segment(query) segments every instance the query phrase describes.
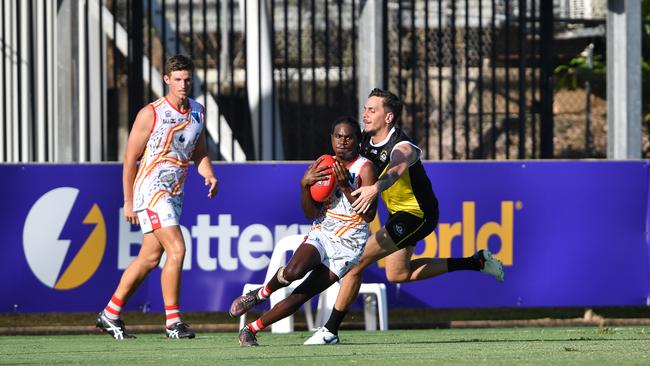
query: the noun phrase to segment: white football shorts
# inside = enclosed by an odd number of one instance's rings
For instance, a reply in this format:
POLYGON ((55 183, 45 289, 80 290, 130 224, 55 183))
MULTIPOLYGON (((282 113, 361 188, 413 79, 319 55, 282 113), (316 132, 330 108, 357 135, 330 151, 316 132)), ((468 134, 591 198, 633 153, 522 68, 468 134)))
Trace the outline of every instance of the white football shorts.
POLYGON ((160 228, 177 225, 179 224, 180 213, 181 209, 180 205, 171 198, 161 198, 155 205, 153 208, 148 208, 137 212, 140 226, 143 233, 144 234, 148 233, 160 228))
POLYGON ((337 275, 340 279, 355 265, 359 263, 362 254, 365 246, 365 240, 356 247, 352 248, 341 244, 339 237, 328 233, 318 228, 314 228, 309 233, 304 243, 314 246, 319 251, 321 258, 321 263, 325 265, 333 273, 337 275))

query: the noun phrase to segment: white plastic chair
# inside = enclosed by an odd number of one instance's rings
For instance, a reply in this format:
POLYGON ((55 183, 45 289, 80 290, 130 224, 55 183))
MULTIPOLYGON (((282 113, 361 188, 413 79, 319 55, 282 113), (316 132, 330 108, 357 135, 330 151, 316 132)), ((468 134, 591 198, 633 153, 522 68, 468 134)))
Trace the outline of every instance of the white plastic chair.
MULTIPOLYGON (((297 234, 285 237, 278 241, 275 245, 265 277, 264 283, 267 283, 276 273, 279 267, 287 264, 287 254, 294 252, 303 241, 306 236, 297 234)), ((272 307, 292 293, 295 288, 310 274, 308 272, 303 278, 293 282, 288 286, 278 290, 271 294, 270 301, 270 306, 272 307)), ((294 320, 293 316, 289 316, 272 324, 271 329, 273 333, 289 333, 294 331, 294 320)), ((303 306, 304 310, 308 329, 313 329, 314 325, 311 304, 309 301, 303 306)), ((259 284, 245 283, 241 294, 245 294, 264 285, 265 284, 259 284)), ((240 317, 240 329, 244 327, 246 323, 246 313, 240 317)))
MULTIPOLYGON (((360 289, 359 294, 364 296, 364 318, 366 330, 377 330, 377 313, 379 320, 379 330, 384 331, 388 330, 388 313, 386 287, 384 283, 362 283, 360 289)), ((323 326, 328 320, 335 303, 341 285, 337 282, 320 295, 315 323, 316 327, 323 326)))
MULTIPOLYGON (((379 328, 382 332, 388 329, 388 313, 386 287, 384 283, 362 283, 359 293, 364 295, 364 317, 366 330, 377 330, 377 319, 374 314, 378 313, 379 320, 379 328)), ((341 285, 337 282, 320 294, 316 322, 314 319, 310 301, 303 305, 308 329, 312 329, 324 325, 330 315, 341 285)), ((305 235, 290 235, 277 242, 271 257, 265 278, 264 283, 268 283, 272 276, 276 274, 279 267, 287 264, 287 253, 293 253, 304 240, 305 235)), ((270 298, 271 307, 287 297, 309 274, 308 272, 303 278, 295 281, 290 285, 273 293, 270 298)), ((294 320, 293 315, 275 322, 271 327, 273 333, 289 333, 294 331, 294 320)), ((246 283, 243 288, 242 295, 263 286, 263 284, 246 283)), ((240 329, 246 325, 246 313, 240 317, 240 329)))

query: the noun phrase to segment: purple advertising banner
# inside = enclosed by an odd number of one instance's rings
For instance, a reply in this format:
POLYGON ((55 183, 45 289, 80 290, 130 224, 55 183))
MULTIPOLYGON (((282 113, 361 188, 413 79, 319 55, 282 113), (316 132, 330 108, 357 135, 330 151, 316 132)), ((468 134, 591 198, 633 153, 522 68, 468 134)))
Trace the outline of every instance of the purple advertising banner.
MULTIPOLYGON (((364 274, 365 281, 387 283, 390 307, 473 307, 647 305, 650 293, 650 273, 648 243, 649 167, 646 162, 602 162, 441 162, 424 164, 440 202, 440 222, 436 231, 416 246, 415 257, 469 256, 479 249, 488 248, 505 264, 505 283, 476 272, 456 272, 417 282, 398 285, 387 282, 382 262, 371 266, 364 274)), ((8 204, 0 214, 3 255, 0 259, 0 312, 99 311, 108 301, 127 265, 137 256, 142 236, 138 227, 132 226, 122 219, 121 164, 78 165, 0 165, 0 186, 8 204)), ((310 223, 303 215, 300 203, 299 182, 307 163, 253 163, 249 164, 214 164, 221 188, 216 199, 209 199, 202 179, 191 166, 185 186, 185 203, 180 224, 188 247, 184 265, 181 304, 184 311, 226 311, 233 298, 241 294, 243 283, 263 281, 274 243, 287 235, 308 232, 310 223)), ((161 311, 160 269, 153 270, 125 308, 161 311)), ((386 211, 381 207, 373 228, 386 221, 386 211)))

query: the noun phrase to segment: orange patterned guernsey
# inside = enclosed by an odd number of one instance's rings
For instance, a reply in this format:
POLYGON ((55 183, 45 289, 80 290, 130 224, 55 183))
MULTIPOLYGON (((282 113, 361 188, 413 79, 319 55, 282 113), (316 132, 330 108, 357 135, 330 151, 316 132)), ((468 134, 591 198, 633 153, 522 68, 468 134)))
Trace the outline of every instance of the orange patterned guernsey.
MULTIPOLYGON (((164 224, 166 220, 177 223, 182 209, 183 184, 194 149, 204 127, 204 107, 188 97, 189 107, 185 113, 181 113, 164 98, 161 98, 150 104, 155 113, 154 124, 146 148, 140 161, 140 166, 134 184, 134 211, 139 212, 146 210, 157 213, 159 219, 164 224)), ((148 223, 144 222, 143 230, 148 223)))

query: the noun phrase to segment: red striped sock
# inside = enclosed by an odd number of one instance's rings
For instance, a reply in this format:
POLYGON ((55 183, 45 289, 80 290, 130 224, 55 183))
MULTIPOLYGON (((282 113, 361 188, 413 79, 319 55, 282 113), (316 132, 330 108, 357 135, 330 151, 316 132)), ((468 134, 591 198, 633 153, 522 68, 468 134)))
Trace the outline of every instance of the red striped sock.
POLYGON ((124 304, 124 302, 116 297, 114 294, 104 310, 104 313, 106 317, 112 320, 116 320, 120 319, 121 311, 124 304))
POLYGON ((168 305, 170 306, 165 305, 166 319, 166 327, 168 328, 175 324, 179 322, 181 322, 180 315, 179 305, 168 305))
POLYGON ((259 290, 257 295, 259 299, 267 299, 271 295, 272 291, 269 289, 268 284, 264 286, 259 290))
POLYGON ((250 330, 255 334, 259 331, 265 328, 265 326, 262 322, 261 319, 257 319, 257 320, 246 325, 246 327, 250 330))

